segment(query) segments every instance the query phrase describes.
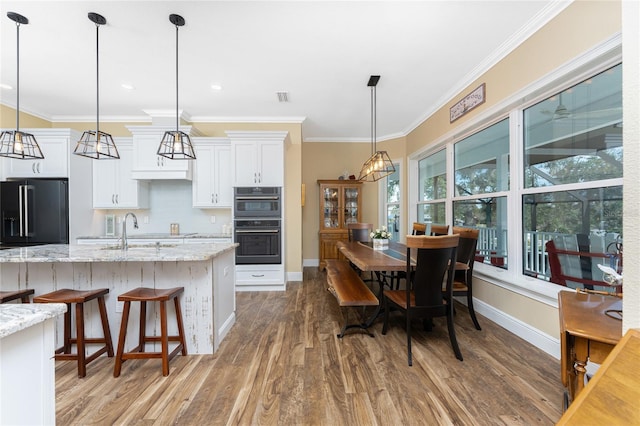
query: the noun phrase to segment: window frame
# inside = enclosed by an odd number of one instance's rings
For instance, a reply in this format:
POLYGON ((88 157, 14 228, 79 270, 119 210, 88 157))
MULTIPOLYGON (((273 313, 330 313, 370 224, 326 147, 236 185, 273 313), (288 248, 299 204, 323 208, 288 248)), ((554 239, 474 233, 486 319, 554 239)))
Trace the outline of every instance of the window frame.
MULTIPOLYGON (((552 306, 557 306, 557 293, 566 288, 523 274, 523 252, 522 195, 529 193, 554 192, 561 190, 590 187, 622 185, 622 178, 541 188, 524 188, 523 164, 524 156, 523 148, 524 139, 523 130, 524 110, 529 107, 547 98, 622 62, 621 34, 617 34, 600 45, 559 67, 555 70, 523 88, 501 102, 490 107, 427 145, 408 155, 408 191, 407 200, 408 224, 415 220, 417 215, 418 193, 418 164, 420 160, 442 149, 447 149, 447 178, 446 213, 450 226, 452 218, 452 208, 454 197, 454 153, 453 144, 505 118, 509 118, 510 190, 491 194, 495 196, 506 196, 510 207, 507 212, 507 247, 509 259, 509 269, 504 269, 486 264, 475 263, 474 270, 482 280, 552 306)), ((466 195, 465 201, 473 198, 466 195)), ((476 196, 482 198, 484 194, 476 196)))

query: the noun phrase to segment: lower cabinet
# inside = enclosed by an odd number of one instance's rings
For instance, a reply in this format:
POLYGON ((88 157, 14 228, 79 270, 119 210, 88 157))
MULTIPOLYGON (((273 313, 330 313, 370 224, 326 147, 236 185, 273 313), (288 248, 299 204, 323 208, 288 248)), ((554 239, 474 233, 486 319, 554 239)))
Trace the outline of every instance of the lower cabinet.
POLYGON ((236 265, 236 291, 281 291, 285 290, 286 286, 285 280, 284 265, 280 264, 270 265, 267 264, 263 265, 236 265))
POLYGON ((337 243, 340 241, 348 241, 348 234, 346 231, 342 232, 319 232, 320 248, 319 270, 325 270, 327 259, 338 259, 341 255, 337 247, 337 243))

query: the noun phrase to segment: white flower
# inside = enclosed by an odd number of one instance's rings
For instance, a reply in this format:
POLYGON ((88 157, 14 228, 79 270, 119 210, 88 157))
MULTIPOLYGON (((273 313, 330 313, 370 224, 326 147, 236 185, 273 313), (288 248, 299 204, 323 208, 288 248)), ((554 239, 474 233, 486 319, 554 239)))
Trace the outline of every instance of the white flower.
POLYGON ((375 231, 370 233, 370 237, 373 239, 389 239, 391 235, 391 233, 387 231, 385 227, 381 227, 383 228, 377 228, 375 231))

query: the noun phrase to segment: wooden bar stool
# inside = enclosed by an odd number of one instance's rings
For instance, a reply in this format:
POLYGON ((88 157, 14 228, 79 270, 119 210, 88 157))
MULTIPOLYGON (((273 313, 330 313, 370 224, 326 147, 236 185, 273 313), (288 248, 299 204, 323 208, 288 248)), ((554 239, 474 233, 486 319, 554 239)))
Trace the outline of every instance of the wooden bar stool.
POLYGON ((110 292, 107 288, 91 290, 79 290, 63 289, 38 296, 33 299, 35 303, 64 303, 68 306, 64 318, 64 345, 55 351, 55 360, 78 360, 78 377, 86 377, 86 365, 101 355, 105 353, 110 357, 114 355, 104 296, 110 292), (84 303, 96 299, 99 307, 104 338, 86 338, 84 328, 84 303), (76 338, 71 338, 71 304, 75 304, 76 338), (99 344, 104 345, 90 356, 86 355, 85 346, 90 344, 99 344), (71 353, 71 347, 74 343, 77 347, 77 353, 71 353))
POLYGON ((0 291, 0 304, 5 303, 11 301, 20 299, 22 303, 30 303, 30 295, 34 294, 34 289, 25 289, 27 290, 7 291, 0 291))
POLYGON ((162 358, 163 376, 169 376, 169 362, 180 350, 183 356, 187 354, 181 310, 178 296, 184 291, 184 287, 165 289, 157 289, 141 287, 119 295, 117 301, 123 301, 124 305, 114 370, 114 378, 120 375, 122 363, 128 359, 162 358), (140 318, 139 341, 138 346, 125 354, 124 349, 131 302, 140 302, 140 318), (160 308, 161 336, 146 336, 146 302, 160 302, 160 308), (174 300, 175 312, 178 330, 178 336, 169 336, 167 326, 167 313, 166 302, 172 299, 174 300), (161 342, 161 352, 145 352, 145 342, 161 342), (179 342, 175 349, 169 354, 169 341, 175 341, 179 342))

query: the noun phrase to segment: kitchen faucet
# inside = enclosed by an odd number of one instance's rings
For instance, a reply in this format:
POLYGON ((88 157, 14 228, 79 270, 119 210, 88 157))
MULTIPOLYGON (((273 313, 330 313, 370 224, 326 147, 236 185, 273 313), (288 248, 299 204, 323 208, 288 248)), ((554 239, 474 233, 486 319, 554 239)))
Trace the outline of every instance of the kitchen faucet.
POLYGON ((127 234, 127 228, 126 224, 128 215, 131 215, 133 219, 134 228, 136 229, 140 228, 138 226, 137 218, 135 214, 131 212, 129 212, 125 214, 122 224, 122 229, 121 240, 122 238, 121 249, 125 251, 128 247, 127 234))

